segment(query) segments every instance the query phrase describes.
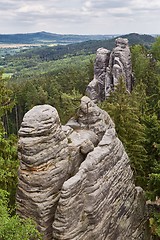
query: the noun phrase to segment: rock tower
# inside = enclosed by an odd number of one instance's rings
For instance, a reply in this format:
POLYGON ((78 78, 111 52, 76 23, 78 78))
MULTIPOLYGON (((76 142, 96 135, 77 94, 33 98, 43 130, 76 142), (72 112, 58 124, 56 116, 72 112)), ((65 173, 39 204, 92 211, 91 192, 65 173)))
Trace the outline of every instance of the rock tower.
MULTIPOLYGON (((19 160, 20 160, 18 189, 17 192, 17 213, 24 217, 31 217, 37 222, 38 228, 44 235, 44 240, 135 240, 149 240, 149 234, 147 234, 147 228, 145 210, 145 201, 143 191, 140 187, 135 186, 133 178, 133 173, 131 169, 129 159, 121 142, 117 137, 114 124, 107 112, 102 110, 89 98, 85 96, 81 99, 80 108, 75 119, 74 117, 64 126, 61 125, 56 109, 48 105, 44 105, 36 106, 25 115, 19 131, 19 160)), ((105 51, 102 59, 107 57, 108 52, 105 51)))
POLYGON ((100 102, 105 100, 110 94, 110 92, 114 90, 119 81, 119 79, 121 76, 126 84, 126 90, 130 92, 132 91, 133 83, 132 65, 131 60, 131 55, 130 50, 128 44, 128 40, 123 38, 117 38, 115 42, 116 47, 110 52, 110 51, 104 48, 99 48, 97 51, 96 57, 94 65, 94 78, 89 84, 86 90, 86 95, 90 97, 94 102, 100 102))

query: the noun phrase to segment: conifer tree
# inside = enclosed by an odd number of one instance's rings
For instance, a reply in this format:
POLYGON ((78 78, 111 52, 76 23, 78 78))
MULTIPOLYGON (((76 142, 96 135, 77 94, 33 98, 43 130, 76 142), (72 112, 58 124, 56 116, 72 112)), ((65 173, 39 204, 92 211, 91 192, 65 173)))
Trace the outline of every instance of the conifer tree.
POLYGON ((136 182, 142 186, 145 186, 146 182, 145 175, 146 175, 145 170, 145 164, 147 160, 146 152, 144 147, 145 137, 145 126, 141 123, 140 118, 141 118, 140 105, 136 98, 136 94, 131 94, 126 90, 126 86, 124 82, 123 78, 119 78, 119 83, 106 101, 102 103, 102 108, 108 112, 112 118, 115 123, 116 129, 118 136, 123 143, 131 161, 131 164, 134 171, 135 175, 136 182))
POLYGON ((14 104, 14 101, 12 99, 12 94, 11 90, 8 89, 6 85, 7 85, 7 78, 3 78, 3 72, 0 72, 0 131, 1 131, 5 130, 3 128, 3 121, 2 117, 8 112, 6 111, 10 111, 12 108, 14 104))

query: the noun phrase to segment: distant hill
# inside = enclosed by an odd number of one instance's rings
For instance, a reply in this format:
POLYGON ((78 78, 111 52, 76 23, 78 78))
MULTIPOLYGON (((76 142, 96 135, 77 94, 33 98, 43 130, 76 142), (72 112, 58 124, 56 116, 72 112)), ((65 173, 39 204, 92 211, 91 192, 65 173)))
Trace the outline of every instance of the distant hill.
POLYGON ((81 35, 63 34, 59 34, 47 32, 42 31, 42 32, 31 33, 21 34, 0 34, 0 44, 43 44, 55 43, 56 44, 66 44, 80 42, 91 40, 102 40, 112 38, 117 35, 81 35))
POLYGON ((151 36, 153 35, 149 35, 143 34, 144 35, 140 34, 142 35, 135 33, 129 33, 131 34, 124 35, 121 37, 127 38, 129 40, 129 44, 132 45, 137 44, 141 44, 146 46, 150 46, 155 40, 155 37, 151 36))
MULTIPOLYGON (((24 57, 31 58, 33 57, 33 55, 40 59, 45 61, 56 60, 62 58, 67 55, 72 55, 70 56, 85 54, 91 54, 95 53, 98 48, 102 47, 106 48, 110 50, 115 46, 115 41, 116 37, 111 39, 105 40, 91 40, 79 43, 70 44, 68 45, 60 45, 52 47, 46 47, 48 46, 34 48, 34 49, 27 50, 19 54, 16 56, 20 55, 24 57)), ((141 44, 148 47, 155 41, 155 38, 149 35, 140 35, 135 33, 131 33, 131 34, 120 36, 126 38, 129 40, 129 44, 130 46, 136 44, 141 44)))
MULTIPOLYGON (((88 41, 76 44, 72 44, 68 46, 71 49, 76 49, 76 51, 83 51, 87 53, 89 52, 91 53, 95 53, 95 52, 98 48, 102 47, 106 48, 110 50, 115 46, 115 40, 117 37, 114 38, 106 40, 90 41, 88 41)), ((129 44, 130 46, 136 44, 141 44, 147 47, 149 47, 155 40, 155 38, 153 36, 149 35, 142 35, 135 33, 131 33, 129 34, 120 36, 118 37, 126 38, 129 40, 129 44)))

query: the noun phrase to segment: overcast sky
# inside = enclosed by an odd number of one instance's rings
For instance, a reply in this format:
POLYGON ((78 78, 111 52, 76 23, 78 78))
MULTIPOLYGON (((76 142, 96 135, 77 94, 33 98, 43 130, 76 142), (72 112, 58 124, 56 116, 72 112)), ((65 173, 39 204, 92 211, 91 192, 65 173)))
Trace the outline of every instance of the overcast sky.
POLYGON ((90 34, 121 34, 135 32, 139 33, 160 34, 160 0, 0 0, 0 33, 20 33, 29 32, 46 31, 56 33, 90 34))

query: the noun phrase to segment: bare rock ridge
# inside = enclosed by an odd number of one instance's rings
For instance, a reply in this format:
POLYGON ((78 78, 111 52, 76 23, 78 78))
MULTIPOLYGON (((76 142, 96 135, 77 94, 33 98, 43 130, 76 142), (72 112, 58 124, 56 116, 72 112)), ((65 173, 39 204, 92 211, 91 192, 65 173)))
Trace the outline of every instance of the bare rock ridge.
POLYGON ((89 84, 86 90, 86 95, 90 97, 94 102, 104 101, 110 94, 111 91, 113 91, 118 82, 120 77, 124 77, 123 78, 126 84, 126 89, 130 92, 131 92, 133 84, 133 77, 132 70, 131 55, 130 50, 128 44, 128 40, 123 38, 117 38, 115 42, 116 46, 111 52, 108 50, 104 48, 99 48, 97 51, 96 57, 94 65, 94 78, 89 84))
POLYGON ((37 222, 39 230, 43 233, 45 240, 134 240, 148 240, 146 223, 145 208, 145 201, 142 188, 134 186, 133 176, 128 157, 121 142, 117 137, 115 130, 114 123, 106 112, 102 110, 87 97, 85 95, 81 100, 80 108, 77 113, 76 117, 71 119, 65 126, 61 125, 56 109, 48 105, 44 105, 36 106, 25 115, 19 132, 19 157, 20 161, 19 176, 17 195, 17 212, 23 217, 32 217, 37 222))

